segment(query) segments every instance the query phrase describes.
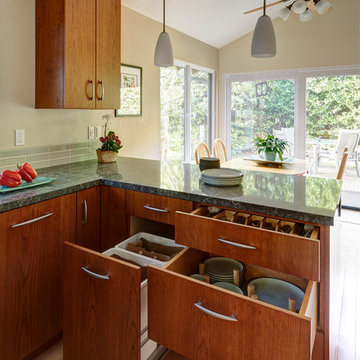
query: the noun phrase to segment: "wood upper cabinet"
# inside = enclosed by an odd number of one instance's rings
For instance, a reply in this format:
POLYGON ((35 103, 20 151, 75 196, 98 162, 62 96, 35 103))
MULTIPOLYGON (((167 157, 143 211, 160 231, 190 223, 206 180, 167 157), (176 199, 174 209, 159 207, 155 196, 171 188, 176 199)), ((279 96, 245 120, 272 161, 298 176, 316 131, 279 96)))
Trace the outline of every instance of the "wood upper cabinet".
POLYGON ((69 360, 129 359, 140 360, 140 295, 141 271, 139 267, 121 261, 69 243, 65 243, 64 250, 64 328, 63 333, 64 359, 69 360))
POLYGON ((100 227, 100 202, 101 204, 100 195, 100 187, 98 186, 77 192, 77 241, 76 239, 77 244, 96 251, 100 251, 100 242, 101 238, 100 227))
POLYGON ((75 194, 69 195, 27 206, 0 214, 0 355, 1 359, 12 360, 23 359, 60 333, 62 329, 62 244, 66 240, 75 242, 76 230, 75 194))
POLYGON ((86 109, 99 108, 106 108, 112 109, 120 107, 120 67, 121 63, 120 44, 121 0, 36 0, 36 108, 82 108, 86 109))

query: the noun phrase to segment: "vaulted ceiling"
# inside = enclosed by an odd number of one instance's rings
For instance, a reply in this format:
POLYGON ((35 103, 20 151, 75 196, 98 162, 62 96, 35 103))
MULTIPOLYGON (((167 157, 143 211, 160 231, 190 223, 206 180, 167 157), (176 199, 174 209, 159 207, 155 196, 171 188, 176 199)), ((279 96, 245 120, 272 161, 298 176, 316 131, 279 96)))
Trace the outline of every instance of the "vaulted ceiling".
MULTIPOLYGON (((252 31, 255 27, 257 19, 263 13, 260 11, 244 16, 244 11, 263 6, 263 0, 166 0, 166 23, 173 28, 188 35, 215 47, 220 48, 240 37, 252 31)), ((123 5, 157 21, 162 22, 162 0, 122 0, 123 5)), ((284 5, 277 5, 267 10, 268 15, 275 19, 279 10, 284 5)), ((268 1, 269 4, 274 1, 268 1)))

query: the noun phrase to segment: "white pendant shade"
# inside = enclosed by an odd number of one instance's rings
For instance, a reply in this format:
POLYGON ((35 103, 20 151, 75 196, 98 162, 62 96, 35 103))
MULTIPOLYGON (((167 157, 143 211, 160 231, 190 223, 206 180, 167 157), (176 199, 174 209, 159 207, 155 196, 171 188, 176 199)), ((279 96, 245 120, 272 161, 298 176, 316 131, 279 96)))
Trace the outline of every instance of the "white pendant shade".
POLYGON ((305 1, 303 0, 298 0, 292 5, 292 9, 295 14, 301 14, 306 10, 307 6, 305 1))
POLYGON ((251 53, 252 57, 263 58, 272 57, 276 55, 276 43, 275 34, 272 22, 270 17, 266 15, 262 15, 258 20, 254 32, 252 40, 251 53))
POLYGON ((299 17, 301 22, 306 22, 311 21, 313 17, 312 13, 308 8, 304 13, 300 14, 300 16, 299 17))
POLYGON ((170 37, 168 33, 166 32, 162 32, 159 36, 156 47, 155 51, 154 60, 154 65, 160 67, 166 67, 173 66, 174 64, 173 49, 170 37))
POLYGON ((330 9, 331 5, 328 1, 324 0, 320 0, 320 1, 316 3, 316 8, 317 12, 321 15, 325 14, 327 10, 328 11, 330 9))
POLYGON ((285 7, 281 9, 280 8, 279 15, 282 19, 286 21, 289 17, 291 13, 291 10, 287 7, 285 7))

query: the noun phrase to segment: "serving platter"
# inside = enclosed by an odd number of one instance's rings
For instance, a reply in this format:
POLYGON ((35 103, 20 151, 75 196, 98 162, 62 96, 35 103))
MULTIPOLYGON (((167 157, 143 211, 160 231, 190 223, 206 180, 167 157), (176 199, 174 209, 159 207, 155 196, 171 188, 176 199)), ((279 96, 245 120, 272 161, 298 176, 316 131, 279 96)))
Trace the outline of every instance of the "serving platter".
POLYGON ((12 187, 0 186, 0 194, 11 192, 19 190, 24 190, 35 187, 50 183, 51 182, 55 180, 55 178, 49 177, 42 177, 38 176, 38 177, 34 179, 31 183, 28 183, 24 181, 20 185, 16 187, 12 187))
POLYGON ((252 161, 260 165, 280 166, 287 164, 291 164, 293 161, 294 163, 294 157, 285 158, 282 162, 281 160, 269 161, 267 160, 262 158, 258 155, 254 155, 244 158, 244 160, 252 161))

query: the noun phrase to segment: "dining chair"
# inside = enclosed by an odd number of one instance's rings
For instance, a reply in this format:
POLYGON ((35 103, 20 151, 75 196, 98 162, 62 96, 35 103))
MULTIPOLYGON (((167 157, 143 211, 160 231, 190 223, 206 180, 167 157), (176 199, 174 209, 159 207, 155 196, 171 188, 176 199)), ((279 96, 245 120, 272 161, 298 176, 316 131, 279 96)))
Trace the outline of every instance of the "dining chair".
MULTIPOLYGON (((338 170, 336 178, 338 180, 342 180, 346 165, 348 159, 349 151, 349 147, 345 146, 343 152, 340 164, 338 170)), ((340 198, 338 206, 338 215, 341 216, 341 195, 340 193, 340 198)))
POLYGON ((202 142, 199 142, 197 146, 195 152, 195 156, 196 164, 199 164, 200 158, 203 157, 211 157, 210 149, 209 148, 206 143, 202 142))
POLYGON ((224 143, 222 139, 220 138, 218 138, 214 140, 213 147, 213 156, 220 159, 220 163, 226 162, 228 161, 228 157, 226 148, 224 143))

